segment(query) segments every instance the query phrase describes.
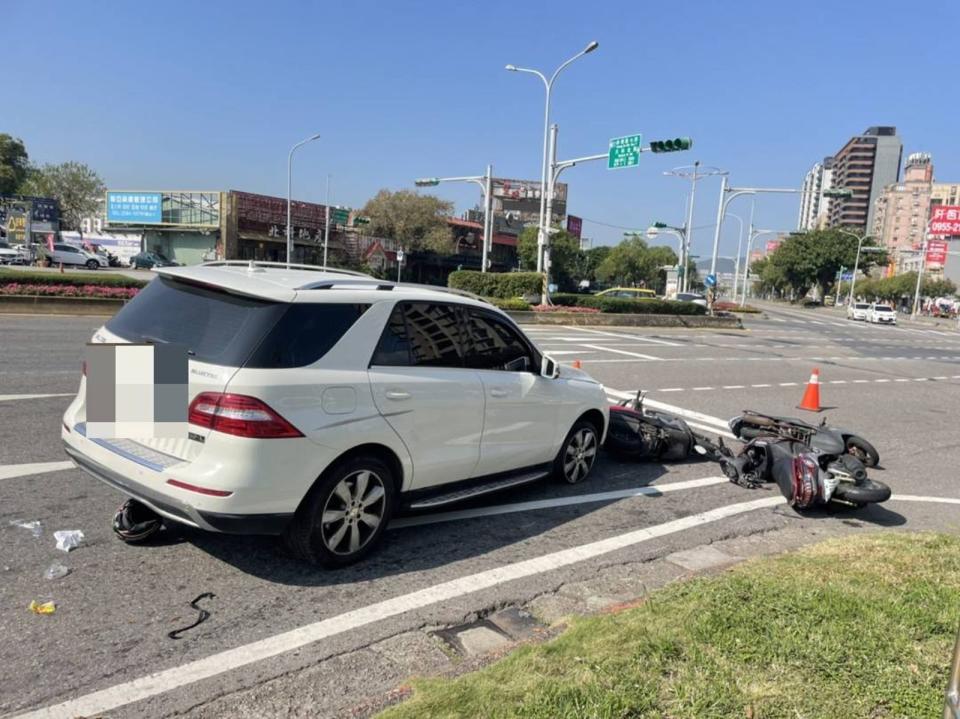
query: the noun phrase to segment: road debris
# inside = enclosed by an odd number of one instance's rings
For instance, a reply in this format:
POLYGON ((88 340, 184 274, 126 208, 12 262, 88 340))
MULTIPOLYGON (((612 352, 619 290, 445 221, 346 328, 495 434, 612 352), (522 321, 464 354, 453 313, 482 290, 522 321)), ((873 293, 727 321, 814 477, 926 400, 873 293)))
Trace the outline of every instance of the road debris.
POLYGON ((42 523, 38 520, 27 521, 21 520, 11 520, 8 524, 21 528, 30 530, 35 538, 39 538, 42 534, 42 523))
POLYGON ((180 634, 194 628, 206 620, 210 617, 210 612, 197 606, 197 603, 205 598, 214 599, 216 595, 210 592, 204 592, 190 602, 190 606, 199 612, 198 619, 193 623, 185 627, 168 632, 168 637, 175 640, 180 638, 180 634))
POLYGON ((84 539, 84 533, 80 530, 57 530, 53 535, 56 541, 56 548, 67 553, 79 546, 80 542, 84 539))
POLYGON ((32 600, 28 608, 32 612, 39 615, 52 615, 56 610, 56 605, 54 601, 47 601, 39 604, 36 600, 32 600))
POLYGON ((44 578, 48 580, 54 580, 62 578, 68 575, 72 570, 59 562, 54 562, 44 571, 44 578))

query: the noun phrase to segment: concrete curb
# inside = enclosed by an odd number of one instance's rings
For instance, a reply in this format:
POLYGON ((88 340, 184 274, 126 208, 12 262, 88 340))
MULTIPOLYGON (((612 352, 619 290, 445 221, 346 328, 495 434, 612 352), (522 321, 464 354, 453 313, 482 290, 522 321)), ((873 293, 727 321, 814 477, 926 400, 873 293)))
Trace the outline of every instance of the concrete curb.
POLYGON ((742 329, 742 323, 739 317, 733 316, 678 315, 656 314, 622 314, 555 312, 546 313, 527 311, 509 311, 508 313, 516 322, 524 324, 567 325, 613 326, 666 327, 742 329))
POLYGON ((0 297, 0 314, 56 314, 89 315, 113 315, 125 304, 126 300, 109 298, 65 297, 22 295, 5 295, 0 297))

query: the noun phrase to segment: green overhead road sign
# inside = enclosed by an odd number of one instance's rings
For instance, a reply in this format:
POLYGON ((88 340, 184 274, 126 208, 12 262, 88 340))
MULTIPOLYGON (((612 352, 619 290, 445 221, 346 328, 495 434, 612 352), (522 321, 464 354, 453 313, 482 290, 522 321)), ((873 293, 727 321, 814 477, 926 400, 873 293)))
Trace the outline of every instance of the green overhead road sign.
POLYGON ((642 139, 642 134, 626 136, 611 139, 609 143, 608 164, 608 169, 617 169, 634 166, 638 165, 641 151, 642 139))
POLYGON ((346 225, 349 218, 349 209, 331 208, 330 213, 330 217, 332 224, 339 225, 346 225))

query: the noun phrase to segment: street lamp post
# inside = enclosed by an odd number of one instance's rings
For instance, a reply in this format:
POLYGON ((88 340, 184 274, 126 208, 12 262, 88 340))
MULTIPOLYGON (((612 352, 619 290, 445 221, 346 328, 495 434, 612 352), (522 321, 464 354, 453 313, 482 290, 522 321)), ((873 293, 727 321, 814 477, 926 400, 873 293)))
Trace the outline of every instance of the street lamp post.
POLYGON ((435 186, 443 182, 471 182, 480 186, 484 199, 484 216, 482 246, 481 271, 486 273, 489 262, 488 254, 492 249, 493 222, 492 171, 492 164, 488 164, 485 175, 439 178, 423 178, 415 180, 416 187, 435 186))
POLYGON ((294 151, 301 146, 318 139, 321 135, 317 133, 295 144, 290 150, 288 156, 288 175, 287 198, 287 214, 286 237, 286 267, 290 267, 292 251, 292 224, 291 220, 292 216, 291 210, 292 194, 292 160, 294 151))
POLYGON ((697 181, 705 177, 717 175, 727 175, 726 171, 711 166, 701 167, 700 162, 696 161, 693 166, 677 167, 662 174, 691 180, 691 187, 688 200, 686 225, 687 229, 686 240, 680 260, 684 271, 683 281, 681 291, 688 291, 688 279, 686 273, 686 268, 689 263, 690 246, 692 241, 693 213, 696 185, 697 181))
POLYGON ((919 300, 923 274, 925 269, 927 249, 929 238, 928 231, 924 236, 920 249, 920 262, 912 310, 911 315, 911 319, 916 319, 919 309, 919 300))
POLYGON ((328 262, 328 248, 329 238, 330 216, 330 181, 331 177, 329 173, 327 174, 326 191, 325 214, 324 236, 323 243, 323 269, 326 270, 328 262))
POLYGON ((537 272, 543 272, 543 250, 547 239, 545 220, 546 198, 548 175, 548 165, 550 114, 550 103, 553 84, 560 72, 577 59, 595 50, 600 44, 596 41, 591 41, 584 49, 560 65, 548 80, 544 74, 537 70, 519 67, 511 64, 506 65, 505 69, 514 72, 520 72, 537 75, 543 82, 545 87, 545 100, 542 161, 538 234, 537 272))
MULTIPOLYGON (((851 286, 848 298, 848 306, 852 305, 854 298, 854 293, 857 276, 860 255, 863 248, 863 243, 868 237, 875 238, 875 236, 870 234, 859 236, 852 232, 846 230, 838 229, 839 233, 853 237, 858 240, 858 245, 853 273, 851 280, 851 286)), ((880 248, 873 249, 867 248, 868 251, 881 251, 880 248)), ((839 299, 839 281, 838 285, 837 302, 839 299)))
MULTIPOLYGON (((740 264, 744 234, 743 232, 744 226, 741 219, 740 225, 741 229, 738 239, 737 255, 735 260, 734 277, 733 300, 735 303, 737 295, 740 271, 740 264)), ((751 204, 751 208, 749 217, 749 221, 747 225, 748 236, 753 227, 753 223, 755 206, 755 200, 751 204)))
POLYGON ((745 304, 748 287, 747 283, 750 263, 749 258, 754 240, 765 234, 781 234, 787 232, 783 230, 763 229, 754 230, 751 223, 748 240, 743 272, 742 291, 740 306, 743 307, 745 304))

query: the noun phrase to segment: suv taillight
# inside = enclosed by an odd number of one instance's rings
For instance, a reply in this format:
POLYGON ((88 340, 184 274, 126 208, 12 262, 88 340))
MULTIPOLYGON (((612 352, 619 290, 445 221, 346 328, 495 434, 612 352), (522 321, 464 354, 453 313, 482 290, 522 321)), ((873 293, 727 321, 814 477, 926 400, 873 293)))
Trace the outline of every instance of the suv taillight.
POLYGON ((188 422, 211 430, 247 438, 286 438, 303 437, 302 433, 260 399, 249 396, 225 393, 202 392, 190 404, 188 414, 188 422))

